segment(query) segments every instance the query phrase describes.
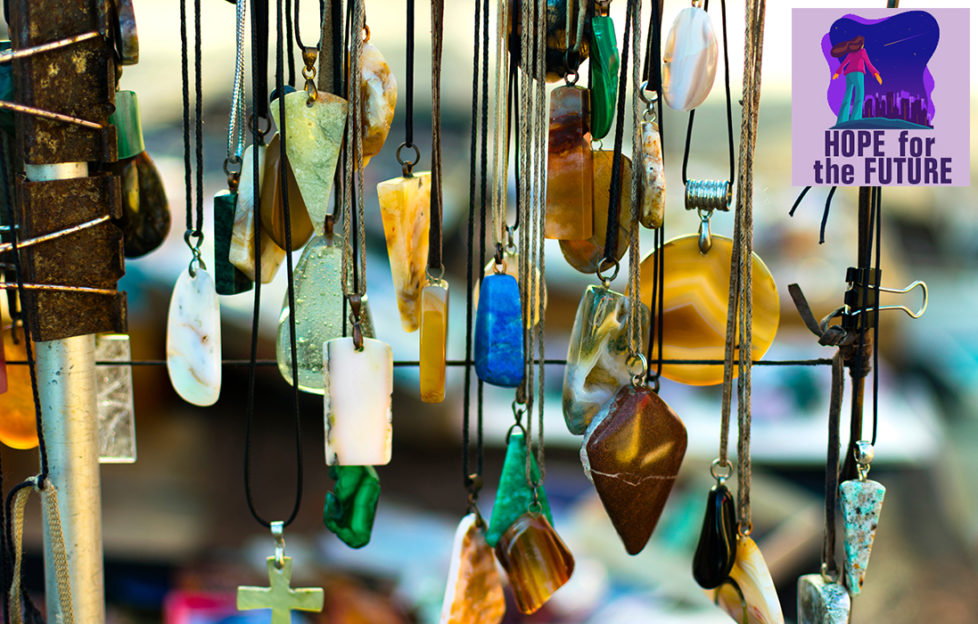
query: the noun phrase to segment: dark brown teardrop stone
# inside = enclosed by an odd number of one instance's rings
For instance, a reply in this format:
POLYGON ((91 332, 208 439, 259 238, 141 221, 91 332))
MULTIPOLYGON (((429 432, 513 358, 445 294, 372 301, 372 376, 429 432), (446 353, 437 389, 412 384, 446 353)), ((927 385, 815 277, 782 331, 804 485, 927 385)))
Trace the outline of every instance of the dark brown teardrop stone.
POLYGON ((154 163, 145 150, 128 161, 119 163, 122 186, 122 198, 123 216, 120 224, 124 234, 124 255, 128 258, 138 257, 149 253, 159 247, 165 239, 170 230, 171 220, 168 202, 162 179, 154 163))
POLYGON ((705 589, 713 589, 721 585, 728 577, 735 562, 737 543, 737 528, 735 507, 732 495, 724 485, 720 484, 711 489, 708 495, 707 506, 701 533, 693 561, 692 569, 694 578, 699 585, 705 589))

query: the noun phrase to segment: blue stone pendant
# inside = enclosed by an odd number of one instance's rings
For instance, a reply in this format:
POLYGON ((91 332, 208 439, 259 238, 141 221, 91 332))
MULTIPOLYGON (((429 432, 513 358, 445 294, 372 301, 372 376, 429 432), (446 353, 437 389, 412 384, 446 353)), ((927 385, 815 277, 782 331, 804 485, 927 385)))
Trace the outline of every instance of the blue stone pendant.
POLYGON ((515 278, 507 274, 491 274, 482 279, 475 329, 475 360, 477 376, 484 382, 503 387, 517 387, 524 379, 524 351, 521 301, 518 283, 515 278))

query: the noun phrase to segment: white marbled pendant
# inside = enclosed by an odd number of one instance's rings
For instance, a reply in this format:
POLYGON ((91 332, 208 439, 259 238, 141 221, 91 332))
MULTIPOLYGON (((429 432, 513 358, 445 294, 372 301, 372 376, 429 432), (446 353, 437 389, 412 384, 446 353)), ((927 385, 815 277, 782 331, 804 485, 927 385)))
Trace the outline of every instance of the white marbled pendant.
POLYGON ((738 536, 736 559, 728 581, 717 588, 705 591, 721 608, 737 622, 744 624, 743 614, 747 615, 746 624, 784 624, 784 618, 775 586, 762 554, 754 541, 749 537, 738 536))
MULTIPOLYGON (((253 281, 257 281, 255 273, 255 247, 254 243, 255 229, 255 205, 256 191, 260 202, 260 187, 264 169, 265 146, 247 146, 242 157, 242 166, 238 189, 229 255, 229 262, 253 281), (258 161, 259 183, 255 185, 254 168, 254 160, 257 154, 258 161)), ((285 251, 276 245, 263 229, 261 235, 261 283, 270 283, 285 258, 285 251)))
POLYGON ((221 386, 221 334, 219 302, 213 279, 205 269, 199 267, 194 278, 187 269, 182 272, 173 289, 168 312, 166 342, 166 365, 171 383, 179 396, 189 403, 201 406, 213 405, 219 398, 221 386))
POLYGON ((680 12, 670 29, 663 53, 663 95, 665 103, 675 110, 688 111, 700 105, 710 93, 716 76, 718 51, 716 36, 707 12, 697 7, 689 7, 680 12))
POLYGON ((324 396, 325 452, 327 465, 385 465, 390 462, 392 444, 391 399, 393 388, 393 362, 391 346, 381 341, 364 337, 362 350, 356 351, 352 337, 331 339, 323 346, 325 392, 324 396))
POLYGON ((642 131, 643 146, 642 155, 642 171, 643 199, 639 219, 642 226, 652 229, 660 227, 663 223, 664 213, 666 178, 663 169, 663 159, 659 129, 655 122, 642 122, 642 131))

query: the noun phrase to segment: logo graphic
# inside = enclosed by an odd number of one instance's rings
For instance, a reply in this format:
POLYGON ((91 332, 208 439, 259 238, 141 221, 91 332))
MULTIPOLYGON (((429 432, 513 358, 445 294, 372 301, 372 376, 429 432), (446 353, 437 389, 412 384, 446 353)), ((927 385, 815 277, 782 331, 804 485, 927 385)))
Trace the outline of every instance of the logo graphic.
POLYGON ((792 138, 793 142, 792 182, 796 185, 849 186, 876 185, 969 185, 969 60, 968 9, 900 10, 867 10, 850 15, 836 9, 794 9, 793 18, 792 138))

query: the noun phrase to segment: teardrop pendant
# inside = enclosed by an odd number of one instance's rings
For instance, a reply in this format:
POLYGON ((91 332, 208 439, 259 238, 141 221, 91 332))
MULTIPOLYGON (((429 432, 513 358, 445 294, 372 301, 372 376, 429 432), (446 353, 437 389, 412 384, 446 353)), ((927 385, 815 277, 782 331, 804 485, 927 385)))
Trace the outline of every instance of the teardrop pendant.
POLYGON ((174 287, 169 306, 166 337, 167 369, 171 383, 179 396, 189 403, 200 406, 209 406, 215 404, 220 395, 222 371, 221 362, 221 334, 219 301, 213 280, 207 271, 199 266, 193 275, 187 269, 181 273, 174 287))
POLYGON ((475 513, 470 513, 461 519, 455 534, 448 576, 439 624, 498 624, 505 614, 506 608, 502 585, 492 550, 486 542, 484 521, 475 513))
POLYGON ((700 105, 710 93, 716 76, 718 51, 716 36, 709 16, 706 11, 696 6, 683 9, 676 18, 668 34, 663 53, 663 95, 665 103, 675 110, 688 111, 700 105))
POLYGON ((420 321, 419 305, 422 286, 425 279, 425 265, 428 255, 430 218, 428 214, 431 188, 431 172, 418 172, 409 177, 400 177, 378 183, 377 190, 397 304, 403 330, 410 333, 418 329, 420 321))
POLYGON ((736 560, 728 579, 717 588, 706 592, 730 617, 740 624, 784 624, 784 618, 774 583, 762 554, 756 544, 750 537, 738 536, 736 560))
MULTIPOLYGON (((6 379, 7 391, 0 395, 0 442, 9 447, 17 449, 30 449, 38 446, 38 439, 35 416, 35 405, 32 390, 29 366, 12 366, 7 369, 6 379)), ((26 333, 23 326, 8 326, 3 328, 2 344, 5 364, 7 359, 26 361, 26 333)))
POLYGON ((694 579, 703 589, 713 589, 721 585, 730 574, 735 562, 737 543, 737 529, 736 512, 733 497, 724 484, 720 483, 710 489, 703 524, 694 557, 692 570, 694 579))
POLYGON ((361 53, 361 98, 362 114, 361 118, 363 161, 363 167, 366 167, 371 158, 381 151, 388 135, 393 121, 397 96, 397 83, 383 55, 377 47, 365 41, 361 53))

